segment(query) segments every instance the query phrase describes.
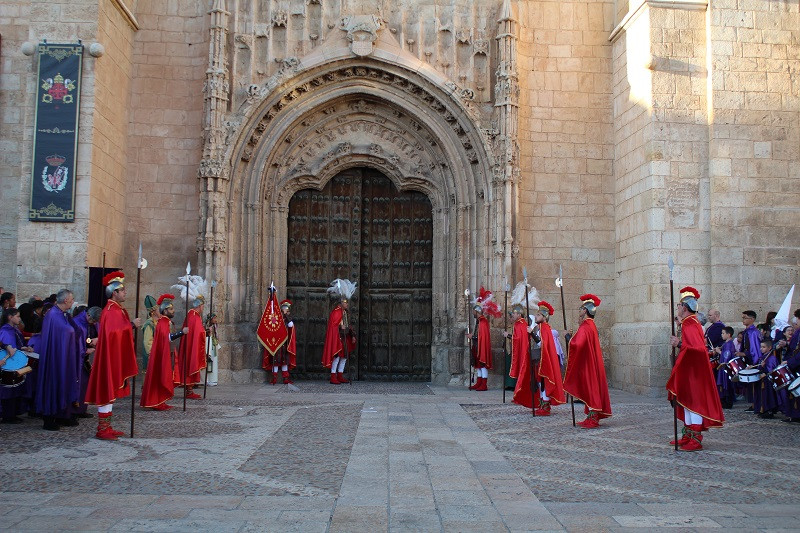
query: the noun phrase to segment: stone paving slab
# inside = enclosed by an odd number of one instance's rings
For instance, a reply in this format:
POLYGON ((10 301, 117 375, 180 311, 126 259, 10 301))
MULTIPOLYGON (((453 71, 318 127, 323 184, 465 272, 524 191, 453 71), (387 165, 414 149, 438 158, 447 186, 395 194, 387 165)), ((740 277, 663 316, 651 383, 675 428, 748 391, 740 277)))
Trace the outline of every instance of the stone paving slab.
MULTIPOLYGON (((42 431, 39 419, 0 428, 2 446, 0 531, 309 531, 313 532, 392 531, 736 531, 800 531, 800 507, 789 499, 800 492, 796 477, 800 464, 790 452, 800 445, 800 425, 761 420, 740 411, 726 411, 729 423, 706 437, 707 450, 696 454, 675 454, 667 444, 672 429, 666 402, 612 391, 614 416, 593 432, 572 428, 568 406, 555 407, 553 416, 533 419, 525 408, 501 401, 501 391, 478 392, 419 384, 355 383, 352 387, 299 383, 299 391, 289 394, 279 385, 223 385, 209 390, 209 398, 165 413, 137 410, 137 438, 104 443, 93 438, 95 419, 53 434, 42 431)), ((115 425, 126 428, 130 403, 115 407, 115 425)))

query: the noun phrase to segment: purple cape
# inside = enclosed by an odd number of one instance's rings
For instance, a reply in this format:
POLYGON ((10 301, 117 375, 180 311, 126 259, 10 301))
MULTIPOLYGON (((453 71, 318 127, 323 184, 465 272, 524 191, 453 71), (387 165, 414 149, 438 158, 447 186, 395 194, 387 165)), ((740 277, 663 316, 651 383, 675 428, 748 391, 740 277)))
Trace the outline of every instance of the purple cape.
POLYGON ((36 398, 36 411, 45 416, 65 416, 71 412, 72 404, 79 400, 80 384, 80 369, 82 361, 80 339, 80 330, 69 316, 54 306, 45 316, 42 327, 41 338, 39 343, 40 357, 36 398))

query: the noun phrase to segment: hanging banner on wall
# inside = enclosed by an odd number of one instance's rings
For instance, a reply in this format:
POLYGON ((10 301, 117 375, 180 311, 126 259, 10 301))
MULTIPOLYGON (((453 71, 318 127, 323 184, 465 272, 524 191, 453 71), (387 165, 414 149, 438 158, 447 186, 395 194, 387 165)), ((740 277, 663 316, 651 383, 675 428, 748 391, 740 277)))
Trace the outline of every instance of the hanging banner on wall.
POLYGON ((32 172, 32 182, 29 213, 29 221, 73 222, 75 214, 75 166, 77 150, 80 86, 83 51, 83 44, 53 44, 43 43, 38 46, 39 58, 32 172))

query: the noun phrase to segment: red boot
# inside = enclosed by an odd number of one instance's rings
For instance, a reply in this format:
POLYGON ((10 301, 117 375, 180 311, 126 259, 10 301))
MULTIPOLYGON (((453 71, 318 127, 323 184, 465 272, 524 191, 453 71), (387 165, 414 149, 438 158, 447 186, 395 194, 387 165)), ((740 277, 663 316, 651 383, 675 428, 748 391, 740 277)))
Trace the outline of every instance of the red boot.
POLYGON ((576 424, 583 428, 587 429, 591 429, 599 427, 598 417, 597 413, 593 411, 589 411, 587 418, 583 421, 576 424))
POLYGON ((469 390, 476 390, 480 383, 482 378, 478 377, 477 376, 475 383, 470 385, 469 388, 469 390))
POLYGON ((339 382, 339 383, 343 384, 351 382, 340 372, 337 373, 337 378, 339 382))
POLYGON ((475 391, 486 391, 488 390, 487 383, 487 378, 479 378, 479 383, 476 383, 475 391))
POLYGON ((274 385, 277 383, 277 373, 274 372, 272 373, 271 384, 274 385))
POLYGON ((282 371, 283 383, 285 384, 289 384, 293 383, 291 379, 290 380, 289 372, 287 371, 282 371))
MULTIPOLYGON (((681 432, 682 436, 677 440, 678 446, 682 446, 686 444, 690 439, 688 428, 685 424, 681 432)), ((670 445, 676 445, 676 441, 671 439, 670 445)))
POLYGON ((111 428, 109 420, 112 415, 111 413, 98 413, 98 425, 96 434, 96 438, 103 440, 118 440, 118 436, 111 428))
POLYGON ((330 376, 330 383, 333 384, 340 384, 340 381, 338 380, 337 373, 331 373, 330 376))
POLYGON ((535 410, 535 416, 550 416, 551 412, 551 405, 549 401, 540 401, 540 408, 535 410))
POLYGON ((702 433, 702 425, 690 425, 687 429, 687 434, 689 434, 689 441, 685 444, 679 447, 680 450, 685 451, 699 451, 703 449, 701 442, 703 438, 702 433))

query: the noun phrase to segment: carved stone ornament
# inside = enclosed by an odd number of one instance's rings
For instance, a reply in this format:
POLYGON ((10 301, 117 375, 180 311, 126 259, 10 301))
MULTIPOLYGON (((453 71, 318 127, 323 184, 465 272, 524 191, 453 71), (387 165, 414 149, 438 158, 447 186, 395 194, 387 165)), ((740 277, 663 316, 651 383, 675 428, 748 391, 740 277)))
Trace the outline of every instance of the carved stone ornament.
POLYGON ((373 45, 378 35, 378 31, 383 27, 383 21, 378 15, 351 15, 343 18, 340 23, 339 29, 347 32, 347 37, 351 44, 351 51, 358 56, 366 56, 372 53, 373 49, 373 45))
POLYGON ((272 17, 272 25, 275 27, 286 27, 288 20, 288 15, 286 11, 279 11, 274 13, 272 17))

